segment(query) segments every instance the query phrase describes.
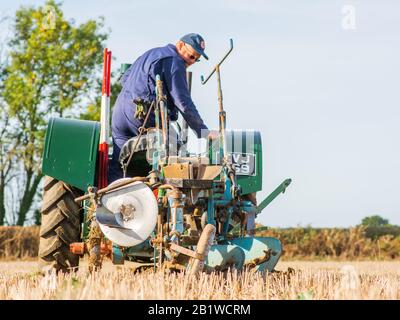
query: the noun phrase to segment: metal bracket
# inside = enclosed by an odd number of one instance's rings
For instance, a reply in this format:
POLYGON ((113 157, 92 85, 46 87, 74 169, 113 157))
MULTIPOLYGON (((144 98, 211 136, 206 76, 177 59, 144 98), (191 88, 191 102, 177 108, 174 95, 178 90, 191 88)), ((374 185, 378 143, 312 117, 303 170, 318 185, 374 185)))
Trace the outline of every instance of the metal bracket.
POLYGON ((204 85, 211 77, 214 73, 219 67, 231 52, 233 49, 233 39, 230 39, 230 48, 223 58, 221 60, 214 68, 207 78, 204 81, 204 76, 201 76, 201 84, 203 84, 204 85))
POLYGON ((177 252, 188 256, 199 260, 201 261, 205 261, 205 256, 196 252, 186 248, 173 243, 170 244, 170 249, 177 252))
POLYGON ((252 269, 261 264, 268 261, 271 257, 276 255, 276 252, 275 252, 270 249, 266 250, 263 250, 264 254, 264 255, 254 259, 246 263, 245 263, 244 267, 249 267, 247 268, 252 269))
POLYGON ((279 194, 284 193, 286 189, 290 184, 292 181, 291 179, 287 179, 284 181, 269 195, 257 206, 257 213, 261 213, 261 211, 273 201, 279 194))

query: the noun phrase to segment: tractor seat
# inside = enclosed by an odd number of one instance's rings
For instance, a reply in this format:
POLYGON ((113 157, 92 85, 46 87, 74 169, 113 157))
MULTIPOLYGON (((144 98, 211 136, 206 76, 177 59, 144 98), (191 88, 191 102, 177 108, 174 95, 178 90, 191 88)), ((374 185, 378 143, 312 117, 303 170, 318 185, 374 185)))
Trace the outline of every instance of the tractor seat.
MULTIPOLYGON (((127 162, 139 138, 139 140, 135 152, 132 156, 132 158, 127 170, 127 175, 132 177, 135 176, 146 176, 150 172, 153 159, 153 155, 155 151, 159 151, 161 159, 164 155, 162 146, 160 151, 159 148, 159 144, 157 140, 157 129, 153 128, 148 128, 146 134, 142 135, 140 138, 137 136, 130 139, 122 146, 119 157, 119 161, 121 165, 127 162)), ((170 126, 169 134, 170 138, 169 151, 170 156, 176 156, 181 145, 181 142, 177 139, 178 135, 174 129, 170 126)), ((162 137, 161 131, 158 137, 162 137)))
MULTIPOLYGON (((139 137, 135 136, 137 137, 133 137, 130 139, 122 146, 119 157, 119 161, 121 164, 126 162, 128 160, 131 153, 132 152, 139 137)), ((138 144, 136 148, 136 152, 143 151, 147 150, 147 137, 148 136, 145 135, 141 136, 138 144)))
MULTIPOLYGON (((146 176, 151 170, 151 166, 146 158, 146 150, 147 146, 146 135, 140 137, 139 142, 136 148, 136 152, 133 155, 127 169, 127 177, 146 176)), ((121 149, 119 157, 119 161, 121 165, 125 164, 128 160, 130 156, 131 152, 135 146, 138 139, 138 137, 133 137, 126 142, 121 149)))

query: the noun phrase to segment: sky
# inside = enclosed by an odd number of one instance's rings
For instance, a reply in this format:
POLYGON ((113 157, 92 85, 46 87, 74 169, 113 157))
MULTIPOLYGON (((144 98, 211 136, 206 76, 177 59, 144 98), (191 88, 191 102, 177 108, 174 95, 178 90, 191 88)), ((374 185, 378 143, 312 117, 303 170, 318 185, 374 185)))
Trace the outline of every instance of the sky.
MULTIPOLYGON (((395 0, 332 0, 328 1, 312 0, 242 0, 165 1, 91 0, 65 0, 62 6, 65 16, 78 23, 104 16, 106 28, 111 30, 107 46, 114 54, 113 69, 117 69, 124 62, 130 63, 148 49, 176 42, 182 35, 192 32, 200 33, 205 39, 209 61, 203 60, 191 67, 193 78, 192 97, 207 126, 216 128, 218 124, 217 84, 214 76, 205 86, 200 84, 200 75, 207 75, 229 48, 229 38, 234 40, 234 50, 221 67, 222 88, 228 128, 257 130, 261 132, 263 143, 263 190, 256 195, 260 202, 287 177, 293 180, 285 194, 281 195, 257 217, 257 222, 274 227, 289 227, 310 225, 314 227, 348 227, 360 223, 363 217, 379 214, 394 224, 400 224, 400 87, 400 2, 395 0)), ((45 1, 1 0, 0 15, 12 16, 20 5, 42 5, 45 1)))

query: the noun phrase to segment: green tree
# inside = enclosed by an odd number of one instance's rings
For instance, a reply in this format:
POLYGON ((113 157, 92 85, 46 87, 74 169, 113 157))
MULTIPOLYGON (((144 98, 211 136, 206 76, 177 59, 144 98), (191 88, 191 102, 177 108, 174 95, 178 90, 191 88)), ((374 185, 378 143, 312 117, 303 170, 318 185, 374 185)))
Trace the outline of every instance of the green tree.
MULTIPOLYGON (((6 109, 2 103, 0 105, 0 160, 0 225, 3 225, 5 220, 6 212, 5 200, 6 186, 9 181, 9 175, 12 168, 10 158, 10 153, 7 147, 11 145, 10 137, 8 133, 9 123, 9 117, 6 109)), ((1 91, 1 85, 0 88, 1 91)))
POLYGON ((16 12, 14 26, 14 34, 9 44, 10 62, 5 71, 3 97, 9 108, 9 116, 16 120, 20 142, 15 149, 15 160, 19 162, 22 168, 18 182, 22 185, 18 200, 17 225, 23 225, 27 218, 27 213, 32 209, 32 203, 42 179, 40 168, 44 136, 47 123, 50 116, 60 116, 68 117, 81 112, 78 108, 94 87, 102 65, 103 49, 107 34, 103 32, 103 17, 97 20, 90 20, 77 26, 73 22, 65 20, 60 4, 50 0, 42 7, 22 7, 16 12))
POLYGON ((374 216, 370 216, 363 218, 361 223, 363 226, 370 227, 374 227, 387 226, 389 225, 389 221, 386 219, 385 219, 378 215, 372 215, 374 216))
MULTIPOLYGON (((5 102, 2 96, 0 96, 0 225, 4 225, 6 221, 6 195, 7 187, 12 179, 13 160, 15 147, 18 143, 17 136, 15 136, 15 132, 12 128, 12 122, 9 115, 8 105, 5 102)), ((6 45, 7 39, 2 37, 0 40, 0 92, 3 92, 4 88, 5 69, 7 62, 6 45)), ((6 16, 2 16, 0 19, 0 25, 3 30, 7 30, 7 23, 10 19, 6 16)))
MULTIPOLYGON (((21 135, 12 127, 12 120, 9 115, 7 105, 0 100, 0 173, 0 225, 4 225, 6 221, 6 200, 7 186, 10 190, 10 183, 15 177, 15 171, 16 167, 14 161, 18 144, 19 146, 21 135)), ((1 84, 0 89, 1 91, 1 84)))

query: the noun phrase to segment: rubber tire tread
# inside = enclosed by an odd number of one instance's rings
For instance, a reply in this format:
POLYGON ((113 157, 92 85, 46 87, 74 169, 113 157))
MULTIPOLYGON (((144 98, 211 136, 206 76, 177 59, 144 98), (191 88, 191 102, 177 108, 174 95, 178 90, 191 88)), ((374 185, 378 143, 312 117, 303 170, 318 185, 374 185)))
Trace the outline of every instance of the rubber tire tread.
POLYGON ((74 202, 75 195, 82 193, 70 186, 66 185, 62 182, 46 175, 44 185, 43 202, 41 212, 42 223, 40 229, 39 258, 39 265, 50 269, 54 268, 58 272, 60 271, 65 272, 76 270, 79 264, 79 256, 75 255, 70 252, 69 247, 72 242, 79 242, 81 235, 81 219, 80 217, 82 209, 79 205, 74 202))

